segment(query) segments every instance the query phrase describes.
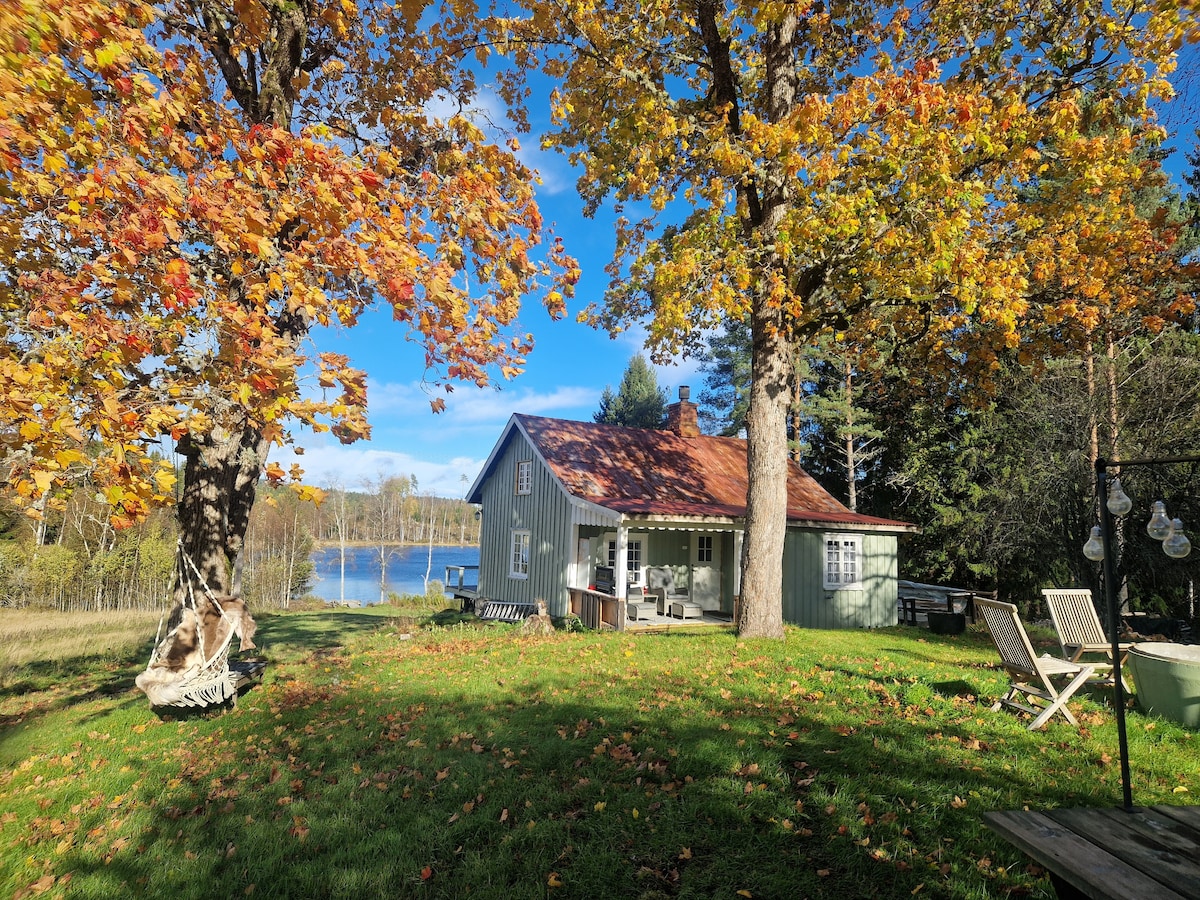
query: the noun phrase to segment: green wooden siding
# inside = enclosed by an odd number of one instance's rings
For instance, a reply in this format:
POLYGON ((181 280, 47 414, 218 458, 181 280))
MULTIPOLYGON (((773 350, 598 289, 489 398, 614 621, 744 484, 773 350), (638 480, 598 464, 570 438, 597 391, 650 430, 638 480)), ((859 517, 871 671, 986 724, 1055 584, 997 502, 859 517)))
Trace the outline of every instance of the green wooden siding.
POLYGON ((544 599, 551 615, 564 616, 568 610, 567 579, 573 548, 570 504, 564 492, 518 431, 514 432, 494 471, 481 489, 483 514, 480 541, 480 595, 489 599, 530 603, 544 599), (528 530, 530 534, 529 578, 510 578, 509 573, 513 530, 528 530), (517 462, 532 460, 531 491, 526 495, 516 495, 517 462))
MULTIPOLYGON (((783 591, 783 617, 785 621, 804 627, 826 629, 888 626, 897 624, 897 537, 893 534, 862 532, 862 590, 828 590, 824 589, 825 535, 834 531, 790 528, 785 541, 783 591)), ((852 533, 845 530, 839 530, 835 533, 852 533)))

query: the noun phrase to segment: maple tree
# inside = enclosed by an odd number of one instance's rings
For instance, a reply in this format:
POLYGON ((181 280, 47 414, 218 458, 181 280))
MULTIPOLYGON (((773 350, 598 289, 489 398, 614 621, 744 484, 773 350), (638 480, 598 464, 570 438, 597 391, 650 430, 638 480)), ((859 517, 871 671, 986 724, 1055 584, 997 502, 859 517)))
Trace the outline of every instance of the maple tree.
POLYGON ((579 272, 558 242, 541 247, 544 229, 533 197, 533 175, 517 160, 515 142, 499 147, 463 111, 477 87, 471 74, 455 65, 464 36, 474 35, 469 5, 408 2, 395 6, 332 0, 115 0, 3 0, 0 6, 0 307, 5 341, 0 358, 0 429, 8 487, 35 514, 83 483, 105 498, 116 526, 127 526, 175 496, 183 545, 215 592, 236 592, 235 568, 260 477, 282 484, 301 475, 266 462, 269 447, 290 442, 297 424, 350 441, 367 435, 365 376, 343 356, 314 349, 322 327, 353 327, 368 306, 389 307, 400 334, 424 346, 428 380, 449 390, 456 380, 479 384, 518 373, 533 342, 517 321, 522 296, 540 293, 552 314, 559 315, 579 272), (184 460, 182 487, 163 451, 173 444, 184 460))
POLYGON ((785 527, 786 421, 795 348, 828 333, 863 348, 880 338, 922 362, 923 378, 969 378, 984 388, 1000 357, 1046 323, 1093 322, 1107 304, 1133 310, 1142 298, 1132 279, 1110 277, 1143 264, 1152 235, 1130 240, 1130 189, 1148 176, 1130 150, 1162 135, 1152 124, 1152 106, 1169 96, 1173 49, 1194 30, 1191 5, 1134 1, 1029 5, 1003 0, 956 0, 907 4, 818 2, 749 4, 696 0, 685 4, 522 0, 520 10, 497 24, 499 45, 515 63, 506 95, 520 103, 523 70, 534 65, 553 78, 554 127, 543 143, 568 151, 583 170, 578 183, 589 212, 611 201, 620 217, 610 290, 587 317, 614 332, 642 320, 658 357, 697 350, 706 332, 733 318, 750 318, 752 337, 751 385, 747 418, 749 479, 739 629, 743 635, 782 636, 782 555, 785 527), (1057 185, 1052 199, 1030 208, 1021 191, 1046 179, 1057 185))

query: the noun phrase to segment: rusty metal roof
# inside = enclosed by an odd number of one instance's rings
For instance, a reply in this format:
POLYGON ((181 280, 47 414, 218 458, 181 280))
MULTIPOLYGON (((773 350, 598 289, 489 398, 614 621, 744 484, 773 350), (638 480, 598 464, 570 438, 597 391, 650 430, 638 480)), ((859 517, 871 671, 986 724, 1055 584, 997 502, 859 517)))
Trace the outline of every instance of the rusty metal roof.
MULTIPOLYGON (((740 439, 708 436, 683 437, 671 431, 631 428, 518 414, 512 417, 570 495, 626 515, 739 518, 745 515, 748 482, 746 441, 740 439)), ((899 521, 857 514, 845 507, 796 464, 788 462, 788 521, 882 528, 890 530, 916 530, 913 525, 899 521)))

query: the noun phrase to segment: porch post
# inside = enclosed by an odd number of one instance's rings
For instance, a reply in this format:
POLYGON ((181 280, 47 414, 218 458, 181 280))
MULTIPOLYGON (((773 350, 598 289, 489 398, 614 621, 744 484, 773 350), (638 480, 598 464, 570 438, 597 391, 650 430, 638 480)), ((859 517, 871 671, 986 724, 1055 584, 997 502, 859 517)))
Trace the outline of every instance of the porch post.
POLYGON ((733 590, 734 596, 740 596, 741 590, 740 584, 742 573, 742 559, 744 531, 739 529, 733 532, 734 544, 734 567, 733 590))
POLYGON ((616 595, 623 603, 626 598, 628 590, 627 568, 628 528, 623 518, 617 527, 616 556, 614 570, 614 591, 616 595))

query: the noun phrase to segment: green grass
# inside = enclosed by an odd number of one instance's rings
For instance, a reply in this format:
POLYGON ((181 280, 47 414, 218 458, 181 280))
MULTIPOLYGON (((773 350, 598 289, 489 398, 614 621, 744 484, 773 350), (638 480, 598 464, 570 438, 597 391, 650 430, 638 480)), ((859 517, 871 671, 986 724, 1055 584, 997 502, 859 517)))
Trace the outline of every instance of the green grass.
MULTIPOLYGON (((785 642, 744 642, 727 630, 634 636, 590 633, 524 637, 511 627, 423 629, 387 609, 263 615, 258 635, 272 662, 266 680, 225 713, 158 719, 132 684, 145 653, 83 665, 59 659, 59 678, 18 674, 0 693, 0 895, 191 897, 799 898, 1052 896, 1048 880, 1022 854, 983 828, 979 815, 992 809, 1120 804, 1115 726, 1102 695, 1071 703, 1082 723, 1029 734, 1018 716, 988 709, 1005 684, 985 633, 943 637, 904 627, 868 633, 788 630, 785 642)), ((1135 803, 1187 803, 1200 788, 1200 758, 1192 732, 1131 712, 1129 720, 1135 803)))

